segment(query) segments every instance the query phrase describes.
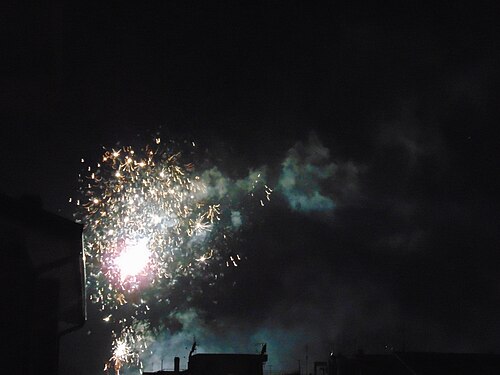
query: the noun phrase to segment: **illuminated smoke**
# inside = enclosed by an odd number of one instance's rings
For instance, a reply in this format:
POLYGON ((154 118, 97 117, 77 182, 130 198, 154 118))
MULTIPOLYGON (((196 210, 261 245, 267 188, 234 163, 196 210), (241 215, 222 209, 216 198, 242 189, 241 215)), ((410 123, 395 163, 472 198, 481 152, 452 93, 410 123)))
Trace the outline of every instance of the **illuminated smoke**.
POLYGON ((242 224, 242 222, 241 213, 238 211, 232 211, 231 214, 231 220, 232 224, 235 228, 239 228, 242 224))
POLYGON ((324 188, 322 184, 333 176, 337 166, 329 161, 329 150, 321 144, 316 136, 311 136, 307 144, 299 143, 289 151, 287 157, 282 164, 282 170, 278 185, 278 187, 286 198, 292 209, 303 212, 322 210, 330 210, 334 208, 335 204, 332 198, 323 193, 324 188))
POLYGON ((357 190, 359 169, 353 162, 332 162, 329 149, 323 145, 317 136, 312 132, 307 142, 299 142, 287 152, 287 156, 282 163, 281 173, 276 188, 286 199, 291 209, 300 212, 305 212, 332 211, 340 202, 350 199, 353 194, 357 190))

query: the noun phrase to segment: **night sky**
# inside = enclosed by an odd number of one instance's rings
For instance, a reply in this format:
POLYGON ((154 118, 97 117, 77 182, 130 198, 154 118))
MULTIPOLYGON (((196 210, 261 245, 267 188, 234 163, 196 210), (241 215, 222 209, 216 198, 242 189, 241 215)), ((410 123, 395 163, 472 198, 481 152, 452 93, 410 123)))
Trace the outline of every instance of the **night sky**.
MULTIPOLYGON (((172 316, 171 330, 164 337, 175 348, 162 354, 168 367, 174 354, 186 357, 194 333, 201 348, 255 352, 258 342, 267 341, 272 369, 296 369, 298 359, 305 363, 306 345, 310 360, 325 360, 330 351, 380 353, 391 347, 401 350, 457 352, 497 352, 500 344, 500 316, 498 139, 494 135, 498 120, 500 64, 498 10, 494 1, 475 4, 455 1, 426 6, 419 2, 377 5, 348 2, 332 2, 320 5, 312 2, 152 1, 130 5, 125 2, 75 3, 55 0, 46 4, 12 5, 1 28, 7 42, 3 56, 0 166, 3 179, 0 192, 12 196, 39 195, 45 209, 73 219, 74 208, 67 200, 77 191, 82 158, 98 158, 103 146, 142 145, 158 132, 163 139, 194 142, 229 176, 240 179, 250 170, 266 166, 270 185, 276 188, 270 203, 242 229, 238 246, 247 259, 228 273, 215 290, 187 301, 182 299, 164 315, 172 316), (286 184, 291 172, 297 184, 286 184)), ((88 306, 89 320, 85 328, 62 339, 60 373, 99 374, 109 353, 109 334, 92 304, 88 306)), ((146 365, 146 370, 159 370, 159 361, 146 365)))

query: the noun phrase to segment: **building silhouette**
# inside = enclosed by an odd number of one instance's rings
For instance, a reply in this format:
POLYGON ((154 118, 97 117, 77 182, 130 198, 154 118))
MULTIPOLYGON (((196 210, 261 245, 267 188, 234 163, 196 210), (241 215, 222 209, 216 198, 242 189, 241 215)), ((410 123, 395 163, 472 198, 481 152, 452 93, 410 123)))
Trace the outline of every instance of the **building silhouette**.
POLYGON ((267 361, 268 357, 266 353, 266 345, 264 345, 260 354, 214 353, 207 353, 193 354, 196 348, 195 342, 189 354, 188 365, 188 369, 180 371, 180 361, 179 357, 174 357, 174 371, 143 372, 144 375, 177 375, 181 374, 186 375, 263 375, 263 365, 267 361))
POLYGON ((492 354, 466 353, 444 353, 422 352, 398 352, 394 351, 384 354, 359 354, 355 356, 331 355, 327 362, 315 362, 314 375, 428 375, 487 375, 500 374, 500 355, 492 354))
POLYGON ((86 319, 85 296, 84 288, 85 284, 84 264, 82 244, 82 226, 43 210, 39 199, 34 198, 14 199, 0 194, 0 249, 1 253, 0 274, 2 289, 2 322, 5 327, 2 331, 3 352, 5 359, 2 363, 2 369, 6 374, 10 371, 17 374, 58 374, 59 340, 61 336, 82 326, 86 319))

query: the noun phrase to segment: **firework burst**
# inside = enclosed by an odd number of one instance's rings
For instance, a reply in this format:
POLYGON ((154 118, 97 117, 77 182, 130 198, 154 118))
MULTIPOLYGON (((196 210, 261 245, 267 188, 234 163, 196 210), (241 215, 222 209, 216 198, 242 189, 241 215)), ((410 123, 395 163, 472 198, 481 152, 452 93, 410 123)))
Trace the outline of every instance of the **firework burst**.
POLYGON ((130 147, 106 151, 94 170, 88 169, 90 176, 84 192, 86 201, 82 205, 85 210, 85 235, 87 264, 90 275, 91 299, 101 304, 102 308, 112 308, 127 302, 127 297, 133 295, 136 290, 170 282, 174 279, 176 274, 193 272, 196 264, 193 260, 203 258, 212 237, 208 235, 220 219, 220 204, 208 201, 205 185, 195 173, 191 164, 182 164, 180 153, 170 153, 160 147, 160 139, 155 149, 147 147, 139 152, 130 147))
POLYGON ((134 365, 142 369, 142 364, 140 360, 140 355, 148 349, 148 339, 150 335, 148 329, 148 324, 149 323, 132 318, 131 324, 125 326, 118 335, 113 331, 112 355, 105 365, 104 370, 113 369, 117 375, 120 373, 121 368, 125 366, 134 365))
MULTIPOLYGON (((154 147, 148 146, 137 151, 132 146, 105 150, 98 164, 86 168, 82 196, 76 203, 80 206, 79 219, 85 224, 84 237, 89 297, 94 303, 98 303, 102 311, 107 311, 106 322, 117 323, 122 327, 118 336, 114 335, 113 354, 110 361, 117 373, 124 364, 138 363, 145 330, 132 328, 130 317, 147 321, 147 315, 151 305, 157 306, 180 277, 218 277, 205 272, 212 263, 236 267, 242 257, 228 250, 227 243, 232 233, 231 217, 234 199, 214 193, 213 180, 217 176, 219 185, 222 180, 217 169, 198 172, 191 160, 185 160, 182 154, 172 149, 171 144, 164 145, 158 137, 154 143, 154 147)), ((260 186, 262 192, 261 206, 268 201, 272 191, 263 181, 259 172, 251 172, 246 181, 240 180, 233 183, 242 194, 253 197, 260 186)))

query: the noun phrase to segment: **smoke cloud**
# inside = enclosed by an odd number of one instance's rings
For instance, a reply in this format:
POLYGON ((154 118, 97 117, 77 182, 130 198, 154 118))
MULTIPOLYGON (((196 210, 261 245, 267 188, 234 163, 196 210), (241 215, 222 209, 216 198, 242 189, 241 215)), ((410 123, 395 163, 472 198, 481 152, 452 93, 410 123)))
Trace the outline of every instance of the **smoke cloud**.
POLYGON ((329 150, 321 144, 316 136, 312 135, 306 144, 298 143, 294 148, 290 149, 286 158, 283 162, 280 178, 277 186, 279 190, 286 198, 292 209, 303 212, 318 211, 328 211, 334 208, 335 204, 331 197, 326 196, 324 192, 325 186, 333 177, 337 167, 334 163, 330 162, 329 150))
POLYGON ((277 186, 277 191, 284 195, 292 210, 304 213, 316 211, 331 211, 338 205, 341 200, 345 200, 357 191, 358 176, 360 172, 359 168, 351 161, 340 163, 331 161, 330 150, 323 145, 315 133, 311 133, 306 143, 299 142, 287 152, 287 156, 283 162, 277 186))

